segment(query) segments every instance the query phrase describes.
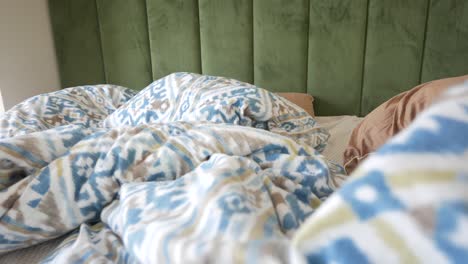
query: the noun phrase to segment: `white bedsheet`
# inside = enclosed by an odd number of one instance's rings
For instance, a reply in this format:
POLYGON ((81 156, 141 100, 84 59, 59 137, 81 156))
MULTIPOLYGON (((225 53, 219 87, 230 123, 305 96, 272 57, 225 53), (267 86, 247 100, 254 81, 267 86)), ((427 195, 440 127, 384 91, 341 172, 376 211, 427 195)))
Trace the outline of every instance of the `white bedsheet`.
POLYGON ((362 118, 355 116, 331 116, 327 117, 316 117, 316 121, 320 124, 319 125, 329 130, 331 137, 329 138, 327 146, 323 152, 324 156, 337 163, 343 166, 343 154, 353 130, 362 120, 362 118))

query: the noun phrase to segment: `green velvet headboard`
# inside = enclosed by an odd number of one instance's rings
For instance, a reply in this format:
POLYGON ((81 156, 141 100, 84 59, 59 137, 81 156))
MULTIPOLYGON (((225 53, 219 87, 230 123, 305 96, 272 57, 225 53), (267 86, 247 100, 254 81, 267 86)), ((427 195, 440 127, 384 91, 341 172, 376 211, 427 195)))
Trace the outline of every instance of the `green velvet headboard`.
POLYGON ((353 114, 364 115, 390 97, 419 83, 438 78, 468 74, 468 1, 464 0, 145 0, 50 0, 49 4, 62 82, 64 87, 86 84, 113 83, 139 90, 154 80, 175 71, 185 71, 232 77, 275 91, 307 92, 314 96, 316 112, 321 115, 353 114))

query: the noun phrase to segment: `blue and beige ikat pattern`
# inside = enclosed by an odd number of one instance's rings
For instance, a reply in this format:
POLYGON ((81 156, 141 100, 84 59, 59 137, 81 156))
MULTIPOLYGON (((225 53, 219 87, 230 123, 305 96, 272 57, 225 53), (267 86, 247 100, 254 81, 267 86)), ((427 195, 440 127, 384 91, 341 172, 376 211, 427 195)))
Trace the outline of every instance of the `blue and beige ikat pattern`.
POLYGON ((205 262, 226 263, 383 263, 407 262, 414 263, 461 263, 468 258, 468 113, 468 84, 452 89, 437 103, 418 117, 415 122, 372 156, 340 187, 345 178, 342 168, 326 160, 320 153, 329 136, 304 111, 280 97, 254 86, 225 78, 184 73, 175 73, 155 82, 134 96, 130 90, 113 86, 76 87, 27 101, 6 113, 1 123, 0 156, 0 253, 26 247, 66 234, 68 238, 42 262, 49 263, 181 263, 205 262), (65 118, 63 111, 78 113, 71 119, 65 118), (14 120, 30 113, 25 124, 14 120), (52 102, 47 97, 68 98, 52 102), (98 108, 88 100, 101 101, 98 108), (57 117, 57 122, 46 121, 57 117))
POLYGON ((209 261, 228 254, 245 259, 262 255, 258 247, 273 253, 278 242, 287 241, 304 221, 337 187, 344 177, 342 168, 327 161, 318 151, 326 144, 328 133, 316 126, 315 120, 298 107, 265 90, 230 79, 185 73, 175 73, 155 82, 130 99, 132 92, 124 88, 109 86, 77 87, 33 98, 10 110, 4 117, 0 147, 0 172, 1 186, 0 251, 5 252, 29 246, 73 232, 44 262, 77 263, 99 262, 132 263, 209 261), (14 118, 25 114, 29 123, 23 125, 14 118), (250 247, 243 256, 233 253, 250 247))

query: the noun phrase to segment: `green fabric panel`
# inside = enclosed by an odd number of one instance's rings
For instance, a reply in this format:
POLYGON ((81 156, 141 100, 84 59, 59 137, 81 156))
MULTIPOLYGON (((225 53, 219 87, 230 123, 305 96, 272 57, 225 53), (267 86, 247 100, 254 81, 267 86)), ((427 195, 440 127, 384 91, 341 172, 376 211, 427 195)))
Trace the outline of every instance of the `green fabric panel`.
POLYGON ((201 73, 200 48, 198 5, 196 0, 147 0, 148 22, 150 41, 152 64, 153 79, 158 79, 171 73, 184 71, 189 72, 201 73))
POLYGON ((70 0, 49 0, 49 6, 51 19, 54 35, 56 55, 57 55, 62 87, 68 87, 80 85, 91 84, 105 83, 105 78, 100 39, 95 1, 93 0, 82 0, 78 1, 70 0))
POLYGON ((384 0, 370 0, 369 5, 367 38, 365 60, 361 110, 361 114, 365 115, 385 101, 397 94, 413 87, 419 83, 424 40, 428 0, 394 0, 390 1, 384 0))
POLYGON ((308 68, 308 93, 315 97, 314 106, 318 115, 337 115, 350 114, 359 115, 360 106, 364 47, 366 30, 367 0, 331 0, 327 1, 319 0, 310 0, 308 68))
POLYGON ((422 73, 421 82, 448 77, 464 75, 468 74, 468 1, 464 0, 432 0, 429 11, 428 26, 422 73))
POLYGON ((307 60, 308 38, 308 0, 253 0, 254 26, 254 80, 255 84, 266 89, 278 92, 305 92, 307 84, 307 60))
POLYGON ((252 0, 200 0, 199 3, 201 48, 202 60, 202 69, 204 74, 229 77, 252 83, 253 81, 253 49, 252 0))
POLYGON ((140 90, 153 80, 177 71, 186 71, 233 77, 274 91, 293 92, 308 92, 315 97, 315 110, 319 115, 366 114, 387 99, 424 81, 468 73, 468 1, 460 0, 245 0, 49 0, 50 11, 61 78, 63 86, 103 83, 114 83, 140 90))
POLYGON ((97 5, 105 69, 107 83, 120 85, 134 89, 141 89, 148 85, 152 80, 150 54, 145 0, 135 0, 131 1, 123 0, 97 0, 97 5))

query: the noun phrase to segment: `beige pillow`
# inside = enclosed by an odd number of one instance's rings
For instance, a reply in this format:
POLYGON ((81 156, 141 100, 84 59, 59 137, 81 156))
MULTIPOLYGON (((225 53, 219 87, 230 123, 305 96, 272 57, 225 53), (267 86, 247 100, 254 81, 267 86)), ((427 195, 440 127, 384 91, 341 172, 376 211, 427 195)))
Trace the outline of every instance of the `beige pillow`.
POLYGON ((432 81, 415 87, 392 98, 384 103, 367 115, 361 123, 353 130, 347 147, 344 153, 344 165, 347 172, 350 173, 370 154, 376 150, 388 140, 404 128, 408 126, 415 117, 420 112, 432 103, 443 91, 452 86, 468 79, 468 75, 463 76, 432 81))
POLYGON ((284 93, 275 93, 278 95, 285 98, 286 99, 297 105, 303 109, 310 115, 313 117, 315 116, 313 106, 314 97, 306 93, 282 92, 284 93))

